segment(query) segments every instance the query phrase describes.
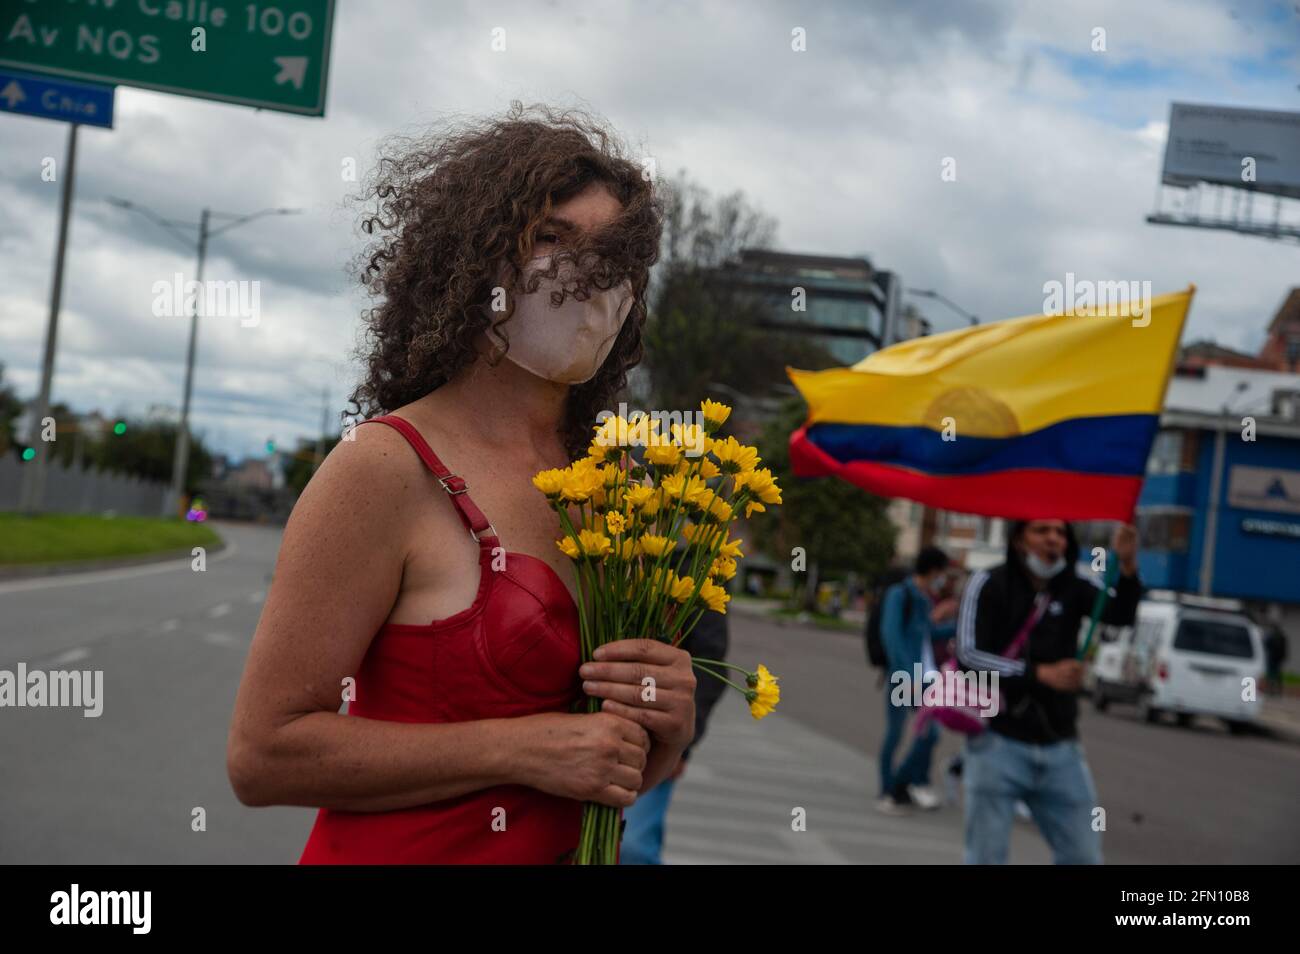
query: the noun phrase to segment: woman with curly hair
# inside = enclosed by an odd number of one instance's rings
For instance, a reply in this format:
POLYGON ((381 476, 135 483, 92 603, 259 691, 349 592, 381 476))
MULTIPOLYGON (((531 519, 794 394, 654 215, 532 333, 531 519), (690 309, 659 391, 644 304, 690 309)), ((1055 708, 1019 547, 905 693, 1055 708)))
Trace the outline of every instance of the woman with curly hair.
POLYGON ((366 376, 352 397, 367 419, 331 452, 298 501, 285 530, 273 581, 240 685, 228 746, 228 770, 235 792, 245 805, 306 805, 320 808, 302 863, 549 863, 566 860, 577 844, 582 800, 625 807, 672 772, 693 734, 695 681, 687 653, 653 640, 629 640, 581 674, 574 569, 555 546, 559 519, 530 484, 531 475, 585 453, 594 421, 640 359, 649 270, 658 256, 663 207, 641 165, 628 159, 603 125, 583 114, 516 105, 504 117, 455 126, 389 145, 365 191, 364 231, 371 237, 359 274, 376 303, 367 313, 366 376), (604 700, 598 714, 576 712, 581 692, 604 700), (643 700, 642 678, 655 679, 654 701, 643 700))

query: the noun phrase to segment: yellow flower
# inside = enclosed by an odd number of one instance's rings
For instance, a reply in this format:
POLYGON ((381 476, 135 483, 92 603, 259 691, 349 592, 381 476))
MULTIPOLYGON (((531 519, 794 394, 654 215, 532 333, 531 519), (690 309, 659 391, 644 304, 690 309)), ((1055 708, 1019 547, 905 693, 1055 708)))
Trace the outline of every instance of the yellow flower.
POLYGON ((673 440, 685 450, 694 451, 696 456, 708 450, 708 442, 703 428, 694 424, 689 425, 671 424, 670 430, 673 440))
POLYGON ((591 457, 604 461, 616 461, 622 452, 620 448, 628 443, 628 423, 620 417, 612 415, 593 428, 594 436, 589 446, 588 452, 591 457))
POLYGON ((743 544, 743 539, 737 539, 733 540, 727 539, 721 546, 718 555, 719 558, 730 559, 734 560, 744 556, 740 549, 743 544))
POLYGON ((750 490, 751 494, 757 497, 765 504, 780 504, 782 501, 780 489, 769 469, 761 468, 743 476, 744 485, 750 490))
POLYGON ((733 509, 727 502, 715 496, 709 503, 705 517, 707 519, 722 524, 728 523, 733 518, 733 509))
POLYGON ((651 440, 647 442, 644 453, 646 462, 661 467, 674 467, 682 458, 682 448, 668 441, 660 435, 654 435, 651 440))
POLYGON ((650 499, 656 495, 655 489, 649 486, 639 485, 630 487, 626 491, 624 497, 625 501, 633 507, 639 509, 643 507, 650 499))
POLYGON ((611 463, 606 465, 601 468, 601 475, 604 488, 608 489, 613 488, 618 481, 621 471, 617 465, 611 463))
POLYGON ((623 533, 626 528, 626 522, 623 515, 615 511, 611 511, 605 515, 605 520, 606 526, 609 532, 616 535, 623 533))
POLYGON ((565 469, 562 495, 564 499, 576 502, 584 502, 603 487, 603 478, 596 464, 590 457, 573 463, 565 469))
POLYGON ((613 552, 614 558, 625 562, 631 560, 636 556, 637 550, 637 542, 629 538, 623 540, 615 545, 613 552))
POLYGON ((756 448, 740 444, 734 437, 729 436, 722 440, 713 440, 711 451, 720 463, 722 472, 729 474, 741 474, 753 470, 761 460, 756 448))
POLYGON ((702 479, 707 480, 715 478, 721 475, 721 472, 717 465, 707 458, 702 458, 699 462, 698 476, 702 479))
POLYGON ((635 412, 628 420, 627 443, 634 446, 645 446, 653 440, 655 431, 658 427, 660 422, 657 418, 653 418, 644 412, 635 412))
POLYGON ((735 575, 737 571, 737 564, 736 560, 720 556, 714 559, 709 571, 710 576, 724 581, 732 579, 735 575))
POLYGON ((577 560, 581 555, 577 542, 570 536, 567 535, 561 539, 556 541, 557 547, 567 556, 571 559, 577 560))
POLYGON ((637 541, 642 552, 651 557, 657 558, 674 548, 674 543, 664 536, 658 535, 643 535, 637 541))
POLYGON ((726 605, 730 598, 723 587, 717 585, 712 580, 706 579, 702 586, 699 594, 701 599, 709 609, 724 615, 726 611, 726 605))
POLYGON ((684 603, 690 598, 694 591, 695 583, 691 576, 680 577, 669 570, 664 583, 664 592, 672 599, 679 603, 684 603))
POLYGON ((612 543, 606 535, 597 531, 584 529, 579 532, 579 544, 584 554, 588 556, 603 557, 612 551, 612 543))
POLYGON ((532 482, 537 489, 550 499, 555 500, 562 494, 565 478, 565 471, 558 468, 554 468, 541 471, 532 478, 532 482))
POLYGON ((704 420, 704 426, 707 433, 713 433, 728 419, 732 411, 731 407, 709 399, 704 399, 700 405, 704 420))
POLYGON ((661 492, 657 491, 653 491, 641 506, 641 513, 647 519, 653 519, 659 512, 661 508, 663 500, 663 496, 661 492))
POLYGON ((681 531, 689 546, 700 546, 710 548, 722 531, 716 526, 695 525, 688 523, 681 531))
POLYGON ((661 486, 669 498, 682 500, 685 504, 698 507, 714 493, 705 481, 696 476, 688 478, 681 474, 674 474, 663 478, 661 486))
POLYGON ((777 678, 767 670, 765 666, 759 664, 757 673, 746 681, 752 687, 745 695, 750 704, 751 715, 756 719, 761 719, 772 712, 779 702, 780 694, 777 678))
POLYGON ((765 512, 765 504, 780 504, 782 501, 780 489, 768 468, 762 468, 757 470, 737 475, 735 479, 736 489, 748 488, 752 499, 746 503, 746 517, 750 516, 754 511, 765 512))

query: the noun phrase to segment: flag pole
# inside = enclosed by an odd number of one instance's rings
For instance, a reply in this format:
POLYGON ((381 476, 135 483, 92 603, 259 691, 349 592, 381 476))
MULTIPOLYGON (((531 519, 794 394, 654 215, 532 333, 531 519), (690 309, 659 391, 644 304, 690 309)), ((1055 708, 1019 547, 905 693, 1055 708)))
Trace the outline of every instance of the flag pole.
POLYGON ((1085 640, 1076 655, 1076 659, 1083 660, 1087 658, 1100 617, 1108 600, 1111 587, 1115 584, 1118 578, 1119 562, 1117 558, 1110 550, 1106 551, 1107 562, 1102 587, 1095 597, 1085 640))

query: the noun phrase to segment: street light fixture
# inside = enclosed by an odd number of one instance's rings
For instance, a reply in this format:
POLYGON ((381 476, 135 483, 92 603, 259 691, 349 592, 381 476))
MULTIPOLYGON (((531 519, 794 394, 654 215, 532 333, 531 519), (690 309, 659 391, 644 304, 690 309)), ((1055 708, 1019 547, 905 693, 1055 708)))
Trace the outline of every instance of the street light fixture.
MULTIPOLYGON (((196 348, 199 296, 196 295, 191 319, 182 407, 174 454, 172 480, 162 505, 162 516, 176 513, 179 501, 183 493, 184 477, 188 464, 189 444, 188 422, 191 400, 196 348)), ((204 207, 198 227, 196 283, 201 287, 208 239, 248 222, 265 216, 298 214, 304 210, 291 208, 270 208, 245 215, 217 212, 204 207), (213 217, 231 220, 219 228, 211 229, 209 223, 213 217)), ((141 214, 187 245, 190 241, 181 228, 195 228, 194 224, 167 219, 144 206, 126 199, 108 196, 107 202, 116 207, 141 214)))
POLYGON ((972 328, 979 324, 979 318, 973 314, 966 311, 944 296, 931 289, 907 289, 908 294, 938 301, 966 319, 972 328))

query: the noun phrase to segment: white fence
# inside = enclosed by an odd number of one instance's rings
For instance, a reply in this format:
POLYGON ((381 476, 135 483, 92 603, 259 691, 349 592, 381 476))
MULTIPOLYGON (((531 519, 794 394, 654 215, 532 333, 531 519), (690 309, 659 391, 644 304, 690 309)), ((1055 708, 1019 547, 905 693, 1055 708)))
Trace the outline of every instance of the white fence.
MULTIPOLYGON (((78 469, 65 465, 56 459, 48 462, 42 510, 46 512, 69 513, 99 513, 111 511, 121 515, 157 517, 160 513, 166 490, 166 484, 93 468, 78 469)), ((33 465, 21 461, 14 452, 0 455, 0 511, 17 511, 20 506, 24 471, 33 465)))

